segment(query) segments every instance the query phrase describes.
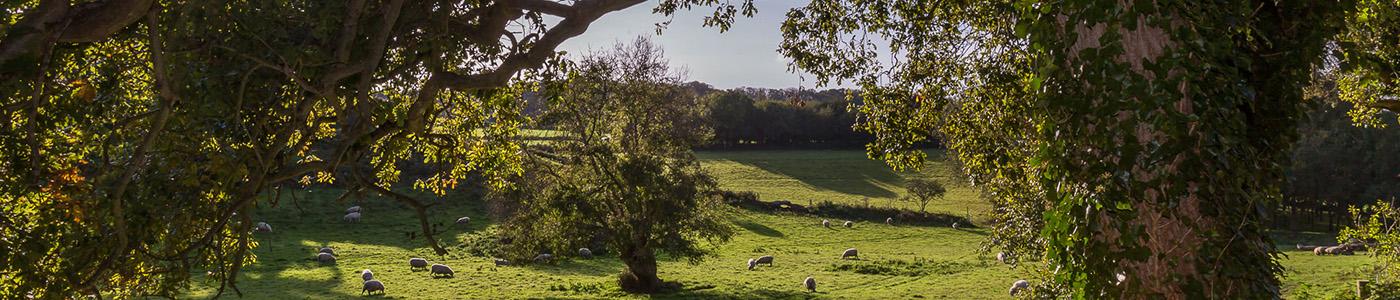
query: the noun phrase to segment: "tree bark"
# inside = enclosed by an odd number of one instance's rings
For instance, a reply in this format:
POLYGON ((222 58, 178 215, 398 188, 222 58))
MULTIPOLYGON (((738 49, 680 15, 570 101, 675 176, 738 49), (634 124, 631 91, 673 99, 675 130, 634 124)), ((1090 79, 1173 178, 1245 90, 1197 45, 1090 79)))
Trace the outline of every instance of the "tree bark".
POLYGON ((621 249, 620 254, 620 258, 627 267, 619 276, 619 284, 623 290, 636 293, 654 293, 660 290, 661 285, 661 281, 657 275, 657 267, 655 255, 651 249, 643 246, 626 246, 621 249))

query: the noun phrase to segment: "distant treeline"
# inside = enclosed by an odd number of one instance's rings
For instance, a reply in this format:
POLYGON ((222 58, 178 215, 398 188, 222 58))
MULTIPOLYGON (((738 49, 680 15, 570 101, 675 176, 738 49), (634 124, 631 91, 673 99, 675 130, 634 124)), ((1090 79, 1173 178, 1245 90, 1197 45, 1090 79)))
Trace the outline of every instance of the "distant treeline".
POLYGON ((1345 102, 1309 101, 1308 106, 1308 120, 1300 124, 1298 141, 1294 148, 1292 164, 1286 169, 1286 183, 1283 188, 1284 198, 1275 211, 1275 227, 1293 230, 1332 230, 1348 224, 1350 216, 1347 210, 1349 206, 1361 206, 1378 201, 1394 201, 1400 194, 1400 128, 1393 126, 1386 128, 1361 128, 1354 125, 1347 113, 1351 105, 1345 102))
POLYGON ((871 140, 868 134, 855 131, 852 127, 856 121, 856 114, 848 111, 850 105, 860 103, 859 94, 847 94, 853 90, 841 89, 814 90, 791 88, 785 89, 739 88, 727 90, 717 90, 704 83, 692 82, 688 86, 705 100, 707 122, 715 133, 707 148, 804 148, 809 147, 832 148, 858 148, 871 140))

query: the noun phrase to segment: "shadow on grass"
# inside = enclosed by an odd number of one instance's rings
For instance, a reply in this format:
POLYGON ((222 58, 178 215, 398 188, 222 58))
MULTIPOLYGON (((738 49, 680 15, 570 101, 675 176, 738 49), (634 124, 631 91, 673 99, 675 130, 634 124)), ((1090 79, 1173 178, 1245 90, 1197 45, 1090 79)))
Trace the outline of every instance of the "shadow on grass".
POLYGON ((775 151, 777 155, 769 151, 746 151, 737 155, 717 155, 708 157, 715 160, 727 160, 798 180, 804 184, 818 188, 848 194, 874 198, 889 198, 896 197, 897 193, 879 185, 903 185, 903 179, 882 162, 866 159, 860 151, 775 151), (744 155, 763 152, 763 155, 744 155))
POLYGON ((771 227, 761 224, 749 221, 743 220, 739 221, 735 221, 737 225, 749 231, 763 236, 772 237, 783 237, 786 235, 781 232, 771 227))

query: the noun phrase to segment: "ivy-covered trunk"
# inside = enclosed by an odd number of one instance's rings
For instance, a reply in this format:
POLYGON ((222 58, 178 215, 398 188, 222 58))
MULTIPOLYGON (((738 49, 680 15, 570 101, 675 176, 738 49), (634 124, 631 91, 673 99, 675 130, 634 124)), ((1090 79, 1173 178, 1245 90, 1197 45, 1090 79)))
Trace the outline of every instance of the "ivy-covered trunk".
POLYGON ((652 250, 643 245, 641 246, 627 246, 622 248, 620 252, 620 259, 625 263, 626 267, 619 276, 619 284, 623 290, 638 293, 653 293, 659 291, 661 285, 661 281, 657 275, 657 265, 655 256, 652 250))
POLYGON ((1038 73, 1047 91, 1038 96, 1045 106, 1039 132, 1045 143, 1036 159, 1044 169, 1042 180, 1053 209, 1046 219, 1050 262, 1065 269, 1056 278, 1084 296, 1123 298, 1279 298, 1277 250, 1265 232, 1267 204, 1279 200, 1282 171, 1301 113, 1302 89, 1309 81, 1310 64, 1321 57, 1325 25, 1299 30, 1326 10, 1308 12, 1309 6, 1262 1, 1257 4, 1184 5, 1177 3, 1134 2, 1111 4, 1100 2, 1066 4, 1064 14, 1042 14, 1037 17, 1041 32, 1031 34, 1031 43, 1061 50, 1038 53, 1042 63, 1053 66, 1038 73), (1271 41, 1250 40, 1265 35, 1271 41))

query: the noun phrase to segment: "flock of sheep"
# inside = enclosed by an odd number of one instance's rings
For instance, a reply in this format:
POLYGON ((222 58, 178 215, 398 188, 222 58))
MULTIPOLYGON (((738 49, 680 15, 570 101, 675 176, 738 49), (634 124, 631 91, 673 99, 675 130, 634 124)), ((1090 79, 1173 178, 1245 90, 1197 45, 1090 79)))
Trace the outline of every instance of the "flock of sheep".
MULTIPOLYGON (((443 264, 431 264, 428 260, 421 258, 410 258, 408 262, 411 270, 427 270, 433 278, 453 278, 455 274, 451 267, 443 264)), ((363 281, 361 294, 384 294, 386 290, 385 284, 381 281, 374 278, 373 272, 369 269, 360 270, 363 281)), ((1299 245, 1300 249, 1307 247, 1316 248, 1319 255, 1328 254, 1349 254, 1358 247, 1364 251, 1365 244, 1347 244, 1338 246, 1328 247, 1299 245)), ((326 246, 320 248, 316 255, 315 260, 321 263, 332 264, 336 262, 336 254, 333 248, 326 246)), ((748 260, 748 269, 753 270, 759 265, 773 266, 774 257, 769 254, 748 260)), ((353 206, 346 209, 343 219, 346 222, 359 222, 361 218, 361 206, 353 206)), ((1023 290, 1029 289, 1029 282, 1025 280, 1018 280, 1012 284, 1010 292, 1013 296, 1023 290)), ((840 259, 859 259, 859 251, 855 248, 848 248, 841 253, 840 259)), ((808 276, 802 282, 804 287, 811 292, 816 292, 816 281, 814 277, 808 276)), ((254 232, 272 232, 271 225, 265 222, 258 222, 254 228, 254 232)), ((533 260, 537 263, 549 263, 554 257, 550 254, 546 253, 537 255, 533 260)), ((577 255, 582 258, 590 258, 594 255, 589 248, 580 248, 577 255)), ((504 259, 495 259, 495 266, 509 266, 510 262, 504 259)), ((460 217, 454 224, 464 225, 470 222, 470 217, 460 217)), ((851 221, 843 221, 842 226, 848 228, 854 228, 855 223, 851 221)), ((821 223, 823 227, 831 228, 831 220, 822 219, 821 223)), ((1004 263, 1006 258, 1003 253, 997 253, 997 260, 1004 263)), ((894 226, 895 218, 886 218, 885 223, 894 226)), ((955 223, 951 226, 956 229, 959 225, 955 223)))
POLYGON ((1298 244, 1296 246, 1298 250, 1311 251, 1316 255, 1352 255, 1357 251, 1367 251, 1368 246, 1367 244, 1356 240, 1353 240, 1343 244, 1332 246, 1318 246, 1298 244))

